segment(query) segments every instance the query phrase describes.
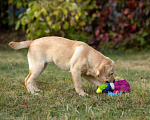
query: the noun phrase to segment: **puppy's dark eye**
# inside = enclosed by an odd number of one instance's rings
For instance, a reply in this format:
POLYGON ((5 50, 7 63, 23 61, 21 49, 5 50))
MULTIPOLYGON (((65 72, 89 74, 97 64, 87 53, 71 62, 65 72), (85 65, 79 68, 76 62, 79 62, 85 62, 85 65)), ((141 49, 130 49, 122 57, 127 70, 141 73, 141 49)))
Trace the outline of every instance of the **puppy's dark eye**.
POLYGON ((110 73, 110 75, 113 75, 113 73, 110 73))

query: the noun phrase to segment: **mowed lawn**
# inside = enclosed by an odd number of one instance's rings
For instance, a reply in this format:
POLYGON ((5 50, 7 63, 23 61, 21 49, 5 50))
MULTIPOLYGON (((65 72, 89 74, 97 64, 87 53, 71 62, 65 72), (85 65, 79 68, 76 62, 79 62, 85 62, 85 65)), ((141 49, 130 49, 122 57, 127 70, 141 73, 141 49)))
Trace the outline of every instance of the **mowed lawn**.
POLYGON ((97 87, 82 78, 83 89, 90 95, 87 97, 82 97, 78 95, 75 91, 73 83, 71 79, 70 73, 65 72, 50 63, 46 69, 38 79, 37 82, 38 88, 44 91, 38 95, 32 95, 28 93, 25 87, 24 82, 25 77, 28 75, 28 63, 26 55, 27 53, 27 49, 21 50, 16 50, 11 49, 7 50, 0 51, 0 119, 3 120, 63 120, 61 119, 70 120, 98 120, 96 119, 109 120, 146 120, 150 119, 150 52, 128 52, 113 52, 104 54, 109 57, 115 61, 116 70, 115 73, 115 77, 118 76, 124 78, 129 82, 131 89, 131 93, 124 93, 117 97, 113 97, 106 94, 97 94, 96 91, 97 87))

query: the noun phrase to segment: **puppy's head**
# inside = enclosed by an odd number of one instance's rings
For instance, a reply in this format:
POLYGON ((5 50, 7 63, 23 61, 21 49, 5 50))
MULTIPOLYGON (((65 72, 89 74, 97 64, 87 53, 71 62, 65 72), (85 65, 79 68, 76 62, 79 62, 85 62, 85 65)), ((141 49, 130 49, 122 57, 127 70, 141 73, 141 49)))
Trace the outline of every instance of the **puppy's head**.
POLYGON ((99 67, 98 72, 97 70, 97 75, 100 79, 106 83, 111 83, 115 82, 114 75, 114 71, 115 67, 114 66, 114 62, 112 60, 108 59, 108 60, 102 63, 99 67))

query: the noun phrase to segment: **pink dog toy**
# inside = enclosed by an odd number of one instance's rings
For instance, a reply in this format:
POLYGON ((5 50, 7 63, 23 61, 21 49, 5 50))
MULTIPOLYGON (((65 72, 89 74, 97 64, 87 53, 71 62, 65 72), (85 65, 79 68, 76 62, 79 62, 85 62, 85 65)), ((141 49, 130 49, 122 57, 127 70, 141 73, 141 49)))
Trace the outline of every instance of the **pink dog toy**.
POLYGON ((128 82, 124 79, 125 80, 121 80, 114 82, 114 89, 113 94, 117 94, 118 95, 121 91, 126 92, 130 92, 130 86, 128 82))

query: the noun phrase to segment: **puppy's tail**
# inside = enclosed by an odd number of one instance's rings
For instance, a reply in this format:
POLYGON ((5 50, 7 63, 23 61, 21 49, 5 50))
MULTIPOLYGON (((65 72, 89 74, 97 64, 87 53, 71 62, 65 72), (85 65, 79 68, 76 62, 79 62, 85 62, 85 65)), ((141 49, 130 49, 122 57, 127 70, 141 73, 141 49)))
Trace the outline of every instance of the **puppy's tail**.
POLYGON ((29 48, 30 44, 34 41, 24 41, 20 42, 10 42, 9 45, 10 47, 17 50, 18 49, 25 48, 29 48))

